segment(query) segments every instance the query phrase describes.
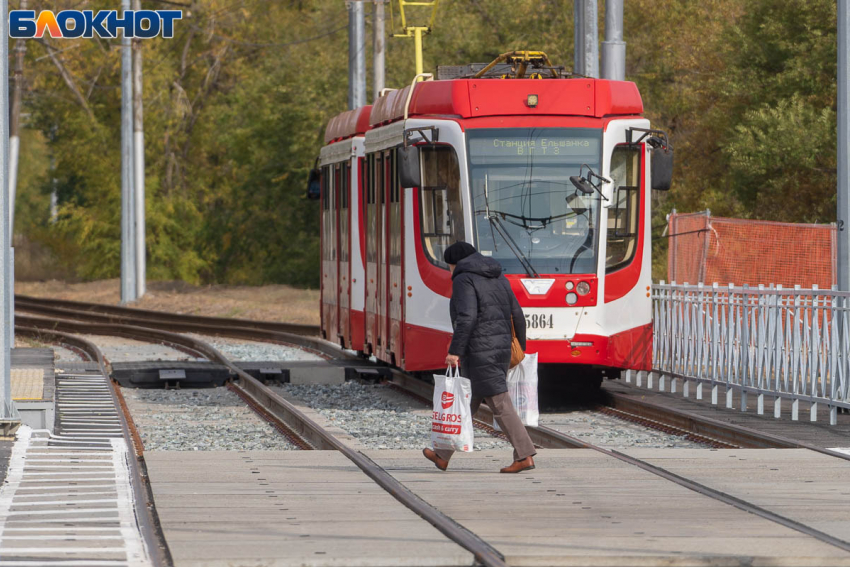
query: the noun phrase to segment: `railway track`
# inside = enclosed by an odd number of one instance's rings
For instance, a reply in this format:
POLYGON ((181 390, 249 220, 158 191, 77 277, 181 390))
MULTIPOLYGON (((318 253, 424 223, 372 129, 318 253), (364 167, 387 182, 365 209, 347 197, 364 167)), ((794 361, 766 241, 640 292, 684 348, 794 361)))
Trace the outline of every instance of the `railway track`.
POLYGON ((161 343, 190 350, 210 360, 224 365, 239 378, 232 386, 243 399, 253 406, 257 406, 265 415, 278 421, 278 426, 287 429, 287 434, 299 439, 301 448, 334 450, 343 454, 371 479, 409 509, 427 521, 449 538, 471 552, 480 564, 495 567, 506 566, 503 556, 488 544, 422 500, 385 470, 364 454, 351 448, 339 440, 266 385, 244 372, 211 345, 199 339, 167 331, 116 323, 91 323, 69 320, 46 319, 17 315, 17 322, 34 331, 35 336, 42 339, 75 333, 119 336, 136 340, 161 343), (43 329, 46 334, 38 333, 43 329))
MULTIPOLYGON (((55 328, 61 329, 62 320, 75 320, 106 324, 121 324, 127 326, 158 329, 174 333, 189 332, 205 335, 234 338, 292 346, 330 358, 343 359, 358 359, 355 355, 330 342, 317 337, 319 330, 317 326, 279 323, 168 313, 124 307, 72 301, 16 296, 16 310, 55 318, 55 328)), ((850 456, 798 440, 764 432, 692 414, 620 393, 607 391, 602 402, 609 413, 619 418, 661 431, 681 435, 701 443, 722 447, 761 448, 802 448, 849 460, 850 456)), ((393 371, 394 379, 419 395, 429 399, 428 386, 402 372, 393 371)), ((529 430, 534 442, 540 446, 566 446, 537 431, 529 430)), ((489 418, 487 407, 482 407, 481 414, 482 420, 489 418)), ((219 362, 224 357, 219 353, 220 358, 210 358, 219 362)))
POLYGON ((57 373, 56 396, 56 432, 42 430, 28 431, 12 451, 19 453, 17 462, 13 459, 2 491, 4 518, 0 530, 5 560, 21 565, 73 564, 155 566, 171 564, 167 549, 161 536, 143 461, 138 458, 141 445, 132 423, 121 409, 120 391, 112 384, 104 358, 96 345, 82 338, 59 331, 19 326, 16 333, 67 346, 85 360, 95 362, 96 370, 57 373), (40 539, 39 548, 18 547, 17 540, 40 539), (26 533, 42 533, 35 538, 26 533))
MULTIPOLYGON (((134 319, 131 309, 107 314, 75 310, 57 306, 35 306, 30 302, 18 306, 23 310, 36 310, 41 314, 51 315, 51 319, 18 315, 18 322, 32 329, 55 333, 78 333, 116 335, 138 340, 158 342, 183 348, 226 366, 238 379, 233 386, 241 397, 275 420, 292 435, 313 448, 339 451, 391 495, 454 541, 472 553, 482 565, 506 566, 503 556, 489 544, 422 500, 385 470, 365 455, 340 441, 267 386, 244 372, 208 343, 196 338, 179 334, 176 330, 262 341, 268 340, 293 345, 336 357, 348 356, 334 345, 320 339, 285 332, 230 325, 228 320, 221 320, 222 327, 211 329, 213 322, 175 321, 174 316, 158 321, 146 315, 144 321, 134 319), (168 326, 169 331, 140 325, 168 326)), ((592 450, 660 477, 695 492, 758 516, 850 552, 850 543, 746 501, 676 474, 645 461, 612 449, 597 446, 552 428, 541 426, 529 430, 536 445, 546 448, 578 448, 592 450)), ((430 399, 433 386, 396 370, 393 374, 393 384, 409 393, 430 399)), ((733 438, 738 446, 800 446, 795 441, 771 438, 749 431, 733 438)), ((624 409, 615 407, 612 411, 632 415, 645 422, 669 417, 660 408, 640 409, 644 415, 630 414, 624 409)), ((705 427, 702 423, 690 418, 681 424, 688 428, 705 427)), ((488 410, 483 408, 476 417, 488 419, 488 410)), ((848 458, 842 454, 820 449, 836 457, 848 458)), ((663 427, 675 427, 661 423, 663 427)))

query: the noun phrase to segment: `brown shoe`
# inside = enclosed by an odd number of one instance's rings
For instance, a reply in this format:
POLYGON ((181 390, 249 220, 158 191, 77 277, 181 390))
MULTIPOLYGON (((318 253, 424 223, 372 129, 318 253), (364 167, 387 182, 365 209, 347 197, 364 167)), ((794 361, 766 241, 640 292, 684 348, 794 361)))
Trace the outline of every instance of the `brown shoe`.
POLYGON ((447 469, 449 462, 439 457, 436 452, 429 448, 425 448, 422 452, 425 457, 429 460, 434 463, 437 468, 443 471, 447 469))
POLYGON ((530 455, 527 458, 513 462, 510 466, 502 468, 499 473, 508 473, 512 474, 536 468, 535 467, 533 459, 530 455))

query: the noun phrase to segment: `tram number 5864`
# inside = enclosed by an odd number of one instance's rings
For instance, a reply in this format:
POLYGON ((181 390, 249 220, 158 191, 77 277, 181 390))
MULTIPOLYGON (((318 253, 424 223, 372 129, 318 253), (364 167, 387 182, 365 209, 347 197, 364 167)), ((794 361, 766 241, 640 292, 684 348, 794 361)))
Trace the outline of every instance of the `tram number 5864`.
POLYGON ((526 323, 526 327, 530 329, 553 329, 554 326, 553 321, 553 315, 539 314, 525 314, 526 323))

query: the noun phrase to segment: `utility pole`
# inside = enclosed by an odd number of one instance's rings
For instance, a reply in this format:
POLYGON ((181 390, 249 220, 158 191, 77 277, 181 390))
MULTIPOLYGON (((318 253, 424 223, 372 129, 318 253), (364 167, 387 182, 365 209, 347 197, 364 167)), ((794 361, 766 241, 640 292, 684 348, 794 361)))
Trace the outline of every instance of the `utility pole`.
POLYGON ((574 73, 595 78, 599 78, 598 51, 598 13, 596 0, 574 0, 574 73))
MULTIPOLYGON (((15 209, 20 141, 20 120, 22 101, 23 73, 23 66, 26 49, 26 41, 19 38, 16 42, 15 52, 14 87, 12 98, 10 123, 9 194, 10 219, 9 224, 10 242, 13 247, 15 209)), ((28 7, 28 0, 20 0, 20 9, 25 11, 28 7)))
POLYGON ((385 25, 384 19, 385 13, 385 0, 375 0, 373 7, 373 100, 376 100, 385 86, 385 25))
MULTIPOLYGON (((133 40, 133 100, 134 134, 133 142, 134 162, 135 222, 136 298, 140 299, 146 292, 146 251, 145 208, 145 154, 143 120, 143 107, 142 40, 137 38, 133 40)), ((133 0, 133 9, 138 12, 142 9, 140 0, 133 0)))
POLYGON ((850 11, 848 7, 848 0, 838 0, 838 40, 837 131, 837 174, 837 282, 839 291, 850 291, 850 169, 848 165, 850 158, 850 57, 848 57, 850 25, 850 11))
MULTIPOLYGON (((131 39, 124 33, 121 42, 122 57, 121 80, 122 95, 121 102, 121 183, 122 198, 121 203, 121 303, 129 303, 137 300, 136 283, 135 237, 134 192, 133 149, 133 97, 132 54, 131 39)), ((125 15, 130 9, 130 0, 122 0, 122 11, 125 15)))
MULTIPOLYGON (((15 75, 13 97, 11 107, 9 133, 8 193, 9 221, 8 231, 9 235, 9 277, 12 283, 9 295, 9 305, 10 317, 9 321, 10 345, 14 345, 15 330, 14 299, 14 272, 15 268, 14 247, 14 227, 18 162, 19 158, 20 138, 19 130, 22 99, 23 67, 24 56, 26 49, 25 39, 17 39, 16 47, 15 75)), ((27 0, 21 0, 19 9, 27 9, 27 0)), ((8 40, 6 42, 8 50, 8 40)))
POLYGON ((359 0, 351 0, 349 6, 349 109, 357 108, 366 104, 366 80, 365 57, 365 20, 363 2, 359 0))
POLYGON ((626 45, 623 39, 623 0, 606 0, 605 23, 605 39, 602 43, 602 78, 621 81, 625 79, 625 67, 626 45))
POLYGON ((2 292, 0 299, 0 309, 3 319, 0 329, 0 392, 0 420, 11 420, 13 413, 13 403, 11 397, 11 351, 13 332, 11 300, 14 294, 14 282, 11 247, 9 206, 8 159, 9 114, 8 95, 8 51, 9 38, 8 17, 8 0, 0 0, 0 35, 0 188, 0 261, 2 292))

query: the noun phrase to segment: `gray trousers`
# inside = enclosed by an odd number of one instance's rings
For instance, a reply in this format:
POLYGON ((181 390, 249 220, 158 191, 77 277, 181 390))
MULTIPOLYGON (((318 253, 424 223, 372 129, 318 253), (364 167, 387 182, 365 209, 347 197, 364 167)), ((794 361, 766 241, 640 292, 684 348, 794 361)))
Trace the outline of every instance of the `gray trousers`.
MULTIPOLYGON (((471 398, 471 412, 473 417, 478 410, 482 401, 488 405, 492 412, 497 423, 514 448, 513 457, 515 461, 524 459, 537 454, 534 445, 514 408, 509 394, 505 392, 491 397, 471 398)), ((440 458, 449 461, 455 451, 442 449, 434 450, 440 458)))

